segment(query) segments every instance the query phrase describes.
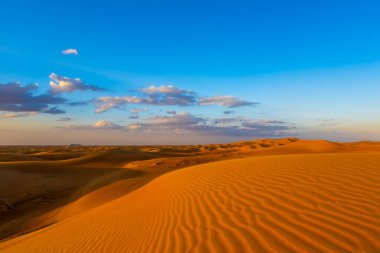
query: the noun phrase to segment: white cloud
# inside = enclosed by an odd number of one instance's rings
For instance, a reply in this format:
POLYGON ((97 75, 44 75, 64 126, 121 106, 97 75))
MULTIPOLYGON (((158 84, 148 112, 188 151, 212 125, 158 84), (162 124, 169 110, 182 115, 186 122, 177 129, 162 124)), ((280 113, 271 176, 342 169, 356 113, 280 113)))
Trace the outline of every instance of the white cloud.
POLYGON ((66 49, 60 52, 63 54, 66 55, 78 55, 79 53, 77 49, 69 48, 70 49, 66 49))
POLYGON ((141 127, 139 124, 135 123, 131 124, 127 127, 128 130, 133 131, 139 130, 141 127))
POLYGON ((112 130, 119 130, 123 129, 123 126, 120 125, 109 121, 104 120, 98 121, 92 126, 97 129, 112 130))
POLYGON ((135 96, 113 97, 108 96, 106 97, 100 97, 95 100, 97 107, 96 112, 101 113, 113 108, 124 109, 126 105, 131 104, 159 105, 167 105, 188 106, 196 103, 196 94, 190 91, 179 89, 171 85, 166 86, 152 86, 139 90, 143 96, 135 96))
POLYGON ((50 93, 54 94, 58 94, 66 92, 83 91, 87 90, 96 91, 100 91, 104 90, 104 89, 91 85, 84 83, 81 79, 77 78, 71 78, 63 76, 60 76, 54 73, 50 73, 49 78, 53 81, 50 81, 50 93))
POLYGON ((140 92, 147 96, 146 99, 148 104, 157 105, 169 105, 188 106, 196 103, 197 96, 194 92, 187 90, 180 89, 172 85, 163 85, 159 86, 151 86, 140 90, 140 92))
POLYGON ((165 116, 157 117, 153 117, 149 119, 149 125, 168 126, 179 126, 196 124, 206 121, 203 118, 194 116, 189 113, 185 112, 181 112, 171 117, 165 116))
MULTIPOLYGON (((109 97, 101 97, 95 100, 97 104, 97 113, 101 113, 113 108, 124 109, 127 104, 141 104, 161 106, 169 105, 174 106, 210 105, 218 105, 228 107, 253 106, 259 104, 254 102, 250 102, 234 96, 218 96, 205 98, 201 98, 194 92, 187 90, 180 89, 172 85, 163 85, 159 86, 151 86, 138 90, 142 94, 139 96, 109 97)), ((232 111, 227 111, 227 113, 232 111)))
POLYGON ((91 125, 71 125, 67 127, 63 127, 66 128, 77 130, 122 130, 126 128, 122 126, 113 122, 104 120, 99 120, 101 121, 97 121, 95 124, 91 125))
POLYGON ((191 93, 191 91, 183 90, 176 87, 172 85, 170 85, 164 86, 166 85, 156 86, 153 85, 146 88, 142 89, 141 90, 142 93, 151 94, 163 93, 164 94, 184 94, 191 93))
POLYGON ((98 104, 96 111, 96 113, 101 113, 113 108, 124 109, 125 104, 139 104, 146 103, 146 100, 142 98, 133 96, 118 97, 114 97, 107 96, 103 97, 100 97, 96 99, 96 103, 98 104))

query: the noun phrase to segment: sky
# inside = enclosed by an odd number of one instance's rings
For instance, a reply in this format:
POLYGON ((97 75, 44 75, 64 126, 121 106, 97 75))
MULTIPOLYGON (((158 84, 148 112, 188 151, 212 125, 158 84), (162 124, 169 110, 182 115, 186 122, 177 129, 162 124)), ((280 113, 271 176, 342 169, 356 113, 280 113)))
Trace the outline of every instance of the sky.
POLYGON ((92 1, 2 0, 0 11, 0 145, 61 145, 75 143, 98 145, 123 145, 219 143, 260 138, 282 138, 290 136, 305 139, 325 139, 344 142, 366 140, 380 141, 380 14, 380 2, 374 0, 320 1, 240 0, 236 1, 124 0, 92 1))

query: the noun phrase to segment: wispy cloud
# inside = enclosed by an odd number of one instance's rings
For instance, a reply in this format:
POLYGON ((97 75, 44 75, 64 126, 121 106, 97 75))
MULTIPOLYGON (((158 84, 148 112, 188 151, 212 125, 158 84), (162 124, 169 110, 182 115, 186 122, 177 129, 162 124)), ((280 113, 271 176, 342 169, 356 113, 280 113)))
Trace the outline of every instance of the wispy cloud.
POLYGON ((155 105, 171 105, 188 106, 194 104, 196 101, 197 96, 196 93, 188 90, 180 89, 172 85, 165 86, 164 84, 160 86, 151 86, 140 90, 140 92, 147 96, 147 103, 155 105))
POLYGON ((120 130, 124 128, 120 125, 109 121, 103 120, 96 122, 93 127, 97 129, 112 130, 120 130))
POLYGON ((59 121, 64 122, 71 121, 72 121, 72 118, 70 117, 64 117, 56 120, 59 121))
POLYGON ((62 50, 61 53, 65 55, 77 55, 79 54, 78 50, 73 48, 69 48, 69 49, 62 50))
POLYGON ((119 97, 103 96, 105 97, 100 97, 95 100, 95 102, 97 105, 96 113, 100 113, 104 112, 113 108, 124 109, 125 104, 147 104, 146 99, 138 97, 132 96, 119 97))
POLYGON ((114 108, 123 109, 129 104, 141 104, 161 106, 189 106, 202 105, 200 106, 216 105, 228 107, 254 106, 259 104, 255 102, 250 102, 234 96, 219 96, 204 98, 206 97, 199 97, 195 92, 178 88, 172 85, 163 86, 150 86, 137 91, 142 95, 136 96, 126 96, 118 97, 120 96, 112 97, 110 96, 100 97, 95 100, 97 107, 96 112, 100 113, 114 108))
POLYGON ((278 121, 267 121, 236 118, 214 119, 209 119, 192 115, 192 114, 183 112, 172 116, 171 117, 167 116, 154 117, 146 119, 145 122, 139 123, 134 123, 128 126, 127 129, 132 129, 135 131, 145 131, 149 132, 160 131, 186 133, 200 134, 224 136, 228 136, 233 137, 237 136, 253 138, 276 137, 281 137, 289 135, 288 131, 294 128, 294 127, 287 123, 278 121))
POLYGON ((192 125, 206 122, 206 119, 202 118, 203 117, 198 117, 186 112, 182 112, 172 116, 162 116, 152 117, 148 119, 146 125, 153 126, 166 127, 173 126, 177 126, 192 125))
POLYGON ((158 116, 146 118, 138 122, 131 123, 123 126, 113 122, 104 120, 99 121, 92 125, 72 125, 67 128, 81 130, 108 130, 128 132, 170 133, 192 134, 199 135, 233 137, 255 138, 280 137, 288 136, 294 134, 290 131, 296 128, 293 125, 286 122, 275 120, 256 120, 237 117, 213 119, 194 115, 187 112, 180 112, 169 116, 158 116))
POLYGON ((194 92, 177 88, 171 85, 166 86, 152 86, 142 89, 138 90, 142 96, 133 96, 113 97, 109 96, 96 98, 95 102, 98 104, 96 112, 101 113, 113 108, 124 109, 126 105, 131 104, 161 105, 167 105, 188 106, 194 104, 196 101, 196 95, 194 92))
POLYGON ((234 107, 251 106, 255 106, 259 104, 260 103, 254 102, 250 102, 234 96, 213 96, 215 97, 201 98, 200 99, 199 104, 202 105, 216 105, 228 107, 232 108, 234 107))
POLYGON ((126 128, 116 123, 109 121, 103 120, 99 120, 101 121, 97 121, 95 124, 91 125, 71 125, 65 128, 76 130, 106 130, 110 131, 121 130, 126 129, 126 128))
POLYGON ((213 119, 213 123, 215 124, 219 124, 224 125, 233 123, 242 122, 243 120, 243 119, 235 117, 231 118, 221 118, 213 119))
POLYGON ((3 119, 6 118, 14 118, 25 117, 29 116, 36 115, 39 113, 37 112, 27 112, 25 113, 8 113, 0 114, 0 119, 3 118, 3 119))
POLYGON ((104 91, 104 89, 93 85, 87 84, 80 79, 78 78, 70 78, 65 76, 61 76, 54 73, 50 73, 49 78, 53 81, 50 81, 50 93, 53 94, 58 94, 68 92, 68 93, 76 91, 104 91))
POLYGON ((139 114, 139 113, 148 111, 148 109, 146 108, 133 108, 135 109, 131 109, 130 112, 133 114, 139 114))
POLYGON ((81 101, 77 102, 71 102, 67 103, 67 105, 72 106, 83 106, 88 105, 90 101, 81 101))

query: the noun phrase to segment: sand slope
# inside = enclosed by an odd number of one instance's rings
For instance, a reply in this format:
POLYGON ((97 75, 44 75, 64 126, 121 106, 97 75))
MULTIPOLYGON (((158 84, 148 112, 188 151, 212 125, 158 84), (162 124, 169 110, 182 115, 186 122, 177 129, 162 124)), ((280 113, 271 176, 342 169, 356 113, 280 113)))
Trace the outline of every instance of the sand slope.
POLYGON ((73 216, 90 210, 139 188, 155 178, 165 173, 193 165, 241 157, 266 149, 270 149, 281 146, 282 148, 276 152, 281 153, 286 146, 300 140, 294 138, 267 140, 257 140, 226 144, 218 144, 190 146, 186 145, 180 146, 80 146, 76 147, 64 146, 0 146, 0 241, 9 239, 62 221, 73 216))
POLYGON ((350 154, 312 154, 257 157, 225 161, 195 166, 165 174, 137 190, 88 212, 65 221, 20 237, 0 243, 1 252, 191 252, 380 252, 380 154, 352 153, 350 154))

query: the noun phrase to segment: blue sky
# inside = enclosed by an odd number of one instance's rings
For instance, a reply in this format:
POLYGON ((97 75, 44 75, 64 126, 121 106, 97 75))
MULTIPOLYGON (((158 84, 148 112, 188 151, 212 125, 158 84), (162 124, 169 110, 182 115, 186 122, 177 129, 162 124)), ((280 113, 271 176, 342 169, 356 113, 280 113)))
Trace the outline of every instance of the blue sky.
POLYGON ((346 141, 369 139, 380 140, 380 52, 380 1, 169 1, 58 1, 2 0, 0 13, 0 144, 63 144, 77 142, 88 144, 137 144, 223 142, 243 139, 294 136, 301 138, 346 141), (76 49, 78 54, 63 54, 65 49, 76 49), (37 87, 21 88, 37 82, 37 87), (137 97, 138 101, 131 102, 131 97, 137 97), (102 106, 108 109, 97 113, 102 106), (83 102, 74 106, 71 102, 83 102))

